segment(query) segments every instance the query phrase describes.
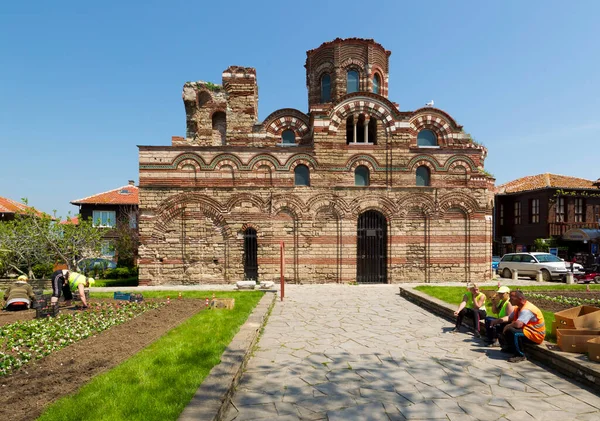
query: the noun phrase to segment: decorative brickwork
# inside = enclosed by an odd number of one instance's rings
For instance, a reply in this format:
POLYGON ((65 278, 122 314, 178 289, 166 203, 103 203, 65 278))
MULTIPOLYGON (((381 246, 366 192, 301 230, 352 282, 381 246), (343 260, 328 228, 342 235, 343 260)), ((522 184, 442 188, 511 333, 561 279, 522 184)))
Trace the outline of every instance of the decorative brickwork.
POLYGON ((482 171, 487 149, 476 144, 446 112, 430 107, 404 112, 387 99, 390 52, 371 39, 337 39, 307 53, 306 67, 309 102, 308 114, 288 107, 271 113, 262 123, 258 121, 256 70, 234 65, 223 72, 221 85, 204 82, 187 82, 183 88, 187 127, 186 137, 173 137, 171 146, 139 146, 140 190, 140 282, 148 284, 202 284, 234 283, 249 273, 245 233, 250 228, 256 232, 256 258, 259 280, 278 280, 280 275, 280 243, 285 243, 285 277, 288 282, 305 283, 336 282, 423 282, 484 280, 491 277, 491 211, 493 180, 482 171), (426 129, 437 135, 437 145, 422 147, 416 142, 420 131, 426 129), (359 92, 346 93, 348 68, 357 71, 359 92), (420 166, 429 169, 427 180, 417 177, 420 166), (323 82, 323 74, 329 74, 329 84, 323 82))

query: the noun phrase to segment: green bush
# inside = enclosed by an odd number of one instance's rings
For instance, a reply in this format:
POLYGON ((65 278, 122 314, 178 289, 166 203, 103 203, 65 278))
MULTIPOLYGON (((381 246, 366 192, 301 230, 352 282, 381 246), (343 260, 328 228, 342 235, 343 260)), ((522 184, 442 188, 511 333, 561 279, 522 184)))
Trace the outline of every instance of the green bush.
POLYGON ((32 270, 34 275, 36 279, 40 279, 50 277, 53 272, 53 265, 52 263, 48 263, 46 264, 36 264, 32 266, 32 270))
POLYGON ((119 267, 114 269, 109 269, 105 271, 104 278, 111 279, 124 279, 133 276, 137 275, 128 268, 124 267, 119 267))

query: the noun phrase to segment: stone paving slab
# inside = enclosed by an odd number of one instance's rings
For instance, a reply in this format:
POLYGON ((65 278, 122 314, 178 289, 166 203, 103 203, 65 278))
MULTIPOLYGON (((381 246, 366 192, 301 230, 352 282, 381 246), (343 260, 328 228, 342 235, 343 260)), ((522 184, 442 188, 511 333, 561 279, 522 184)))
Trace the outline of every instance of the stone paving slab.
POLYGON ((286 285, 286 298, 276 302, 264 330, 240 380, 230 405, 224 412, 223 420, 407 420, 419 419, 472 420, 585 420, 600 419, 600 398, 582 385, 559 376, 529 361, 513 364, 506 362, 506 355, 483 347, 481 342, 470 335, 448 333, 453 324, 443 318, 430 313, 399 296, 398 285, 351 286, 347 285, 286 285))

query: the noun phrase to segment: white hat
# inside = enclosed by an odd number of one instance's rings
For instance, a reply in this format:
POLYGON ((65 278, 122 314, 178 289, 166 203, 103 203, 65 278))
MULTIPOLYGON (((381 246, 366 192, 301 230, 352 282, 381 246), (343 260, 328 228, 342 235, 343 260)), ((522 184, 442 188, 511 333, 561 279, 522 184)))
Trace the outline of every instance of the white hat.
POLYGON ((510 293, 510 288, 506 286, 502 286, 498 288, 497 292, 500 293, 510 293))

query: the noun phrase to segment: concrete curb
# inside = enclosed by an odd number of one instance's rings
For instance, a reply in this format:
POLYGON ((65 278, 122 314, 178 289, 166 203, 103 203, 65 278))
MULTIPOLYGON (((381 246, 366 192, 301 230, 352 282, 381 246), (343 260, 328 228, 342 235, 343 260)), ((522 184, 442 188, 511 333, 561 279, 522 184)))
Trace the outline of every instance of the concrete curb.
POLYGON ((222 418, 254 347, 258 340, 261 330, 266 322, 269 312, 274 305, 277 294, 266 293, 226 349, 221 357, 221 362, 212 369, 178 419, 180 421, 218 421, 222 418))
MULTIPOLYGON (((578 381, 590 387, 596 394, 600 394, 600 364, 594 362, 590 362, 584 354, 576 354, 559 351, 557 345, 549 342, 544 341, 544 343, 538 346, 526 346, 525 353, 530 360, 538 362, 547 367, 568 377, 578 381)), ((399 287, 400 291, 400 296, 432 312, 433 313, 454 323, 456 319, 454 315, 455 307, 436 298, 432 297, 408 287, 399 287)))

